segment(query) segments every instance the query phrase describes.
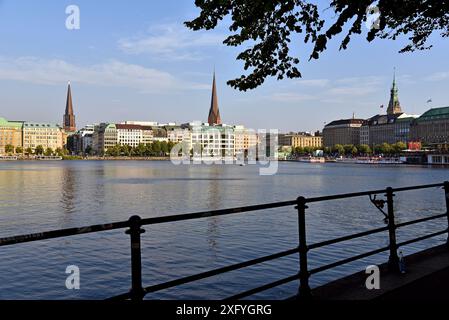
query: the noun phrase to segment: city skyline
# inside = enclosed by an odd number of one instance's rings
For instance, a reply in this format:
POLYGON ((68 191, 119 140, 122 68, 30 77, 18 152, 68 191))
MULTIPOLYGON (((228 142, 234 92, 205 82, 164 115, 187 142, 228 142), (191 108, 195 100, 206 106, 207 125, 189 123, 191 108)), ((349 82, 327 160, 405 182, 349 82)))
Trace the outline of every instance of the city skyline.
MULTIPOLYGON (((208 32, 192 32, 182 26, 182 22, 194 17, 197 11, 193 3, 169 1, 153 3, 138 2, 129 10, 124 10, 125 2, 111 3, 107 15, 101 13, 102 5, 78 0, 81 13, 81 29, 73 31, 64 29, 66 2, 57 5, 45 3, 28 11, 29 3, 4 1, 0 4, 0 34, 5 40, 1 45, 0 66, 0 114, 7 119, 26 119, 31 121, 59 123, 66 96, 66 83, 70 79, 76 93, 73 101, 79 129, 87 124, 106 121, 118 122, 130 119, 140 119, 164 123, 171 122, 181 123, 196 120, 206 122, 210 91, 211 76, 214 66, 217 70, 217 86, 220 93, 220 110, 224 123, 244 125, 251 128, 279 128, 282 132, 299 131, 316 131, 334 119, 355 117, 366 118, 383 111, 378 108, 388 102, 393 67, 397 68, 397 80, 403 108, 410 114, 421 114, 430 108, 447 106, 449 100, 445 88, 449 83, 449 67, 444 57, 449 47, 442 39, 435 40, 432 51, 403 54, 396 53, 404 42, 379 41, 369 44, 363 39, 353 39, 348 51, 338 52, 335 43, 320 60, 310 63, 303 61, 300 65, 304 78, 300 80, 269 81, 257 90, 245 93, 237 92, 226 85, 226 81, 242 74, 242 65, 234 60, 237 51, 221 44, 227 31, 223 28, 208 32), (123 27, 113 21, 127 22, 123 27), (170 13, 161 17, 160 12, 170 13), (431 98, 432 104, 425 103, 431 98)), ((303 59, 306 51, 302 47, 297 51, 303 59)))

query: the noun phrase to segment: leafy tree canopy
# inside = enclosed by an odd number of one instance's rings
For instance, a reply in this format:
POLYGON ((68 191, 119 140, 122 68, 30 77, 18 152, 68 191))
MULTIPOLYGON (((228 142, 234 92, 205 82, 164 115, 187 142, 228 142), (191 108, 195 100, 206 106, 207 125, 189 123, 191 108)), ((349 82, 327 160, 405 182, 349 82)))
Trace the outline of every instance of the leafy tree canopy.
POLYGON ((408 36, 410 42, 399 52, 408 52, 432 48, 428 43, 429 36, 436 30, 443 37, 449 37, 449 0, 329 0, 329 8, 318 9, 318 1, 308 0, 195 0, 196 6, 201 9, 199 16, 193 20, 185 23, 192 30, 213 29, 224 19, 229 16, 232 21, 229 29, 231 33, 224 41, 226 45, 236 47, 243 46, 247 48, 238 55, 236 59, 244 61, 244 69, 250 73, 227 82, 231 87, 244 91, 258 87, 269 77, 274 77, 280 80, 286 78, 300 78, 301 74, 297 67, 299 59, 290 53, 292 37, 299 34, 304 42, 313 46, 309 59, 318 59, 321 53, 325 51, 329 40, 342 33, 343 38, 339 49, 346 49, 352 37, 361 34, 364 23, 369 21, 374 7, 378 8, 380 16, 374 28, 367 32, 367 40, 371 41, 377 38, 394 40, 401 36, 408 36), (332 21, 325 23, 324 15, 332 17, 332 21))

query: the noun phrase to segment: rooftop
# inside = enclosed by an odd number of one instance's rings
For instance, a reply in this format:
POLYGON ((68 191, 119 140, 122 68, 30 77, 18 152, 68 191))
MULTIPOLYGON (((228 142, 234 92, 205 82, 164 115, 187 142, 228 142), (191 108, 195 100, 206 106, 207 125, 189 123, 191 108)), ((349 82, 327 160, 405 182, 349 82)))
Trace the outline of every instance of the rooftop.
POLYGON ((337 126, 342 125, 359 124, 363 124, 364 120, 365 119, 356 119, 353 118, 349 119, 342 119, 333 121, 325 126, 326 127, 337 126))
POLYGON ((116 124, 116 129, 123 130, 152 130, 153 128, 149 126, 145 126, 134 124, 116 124))
POLYGON ((56 124, 48 123, 40 123, 28 122, 24 122, 23 124, 24 128, 60 128, 60 126, 56 124))
POLYGON ((418 117, 418 121, 441 120, 439 119, 449 119, 449 107, 442 107, 438 108, 433 108, 424 113, 419 119, 418 117))
POLYGON ((21 128, 23 126, 23 122, 15 121, 9 121, 4 118, 0 117, 0 126, 4 127, 21 128))

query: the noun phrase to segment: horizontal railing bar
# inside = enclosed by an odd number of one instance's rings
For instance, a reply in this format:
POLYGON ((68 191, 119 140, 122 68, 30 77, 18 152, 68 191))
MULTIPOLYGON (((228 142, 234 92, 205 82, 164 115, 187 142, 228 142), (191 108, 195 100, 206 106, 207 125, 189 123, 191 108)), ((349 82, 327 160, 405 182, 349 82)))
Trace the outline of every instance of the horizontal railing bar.
POLYGON ((258 258, 228 266, 224 267, 185 277, 163 283, 151 286, 144 288, 145 295, 146 294, 159 291, 181 285, 210 277, 224 273, 236 270, 258 264, 291 255, 299 252, 299 248, 295 248, 278 253, 263 257, 258 258))
POLYGON ((365 253, 349 258, 341 260, 331 264, 326 265, 310 270, 310 274, 314 274, 330 269, 349 263, 358 260, 389 250, 389 247, 386 247, 378 249, 365 253))
POLYGON ((398 248, 409 244, 421 241, 434 237, 444 234, 448 233, 448 229, 441 231, 430 234, 420 237, 416 238, 397 244, 398 248))
POLYGON ((422 218, 415 220, 402 223, 396 224, 396 228, 399 228, 415 224, 438 219, 445 217, 447 217, 447 214, 445 213, 443 214, 435 215, 430 217, 422 218))
POLYGON ((211 217, 228 215, 233 214, 255 211, 296 205, 298 200, 292 200, 281 202, 271 203, 241 207, 200 212, 177 215, 174 215, 158 217, 142 219, 141 221, 141 225, 148 225, 182 221, 189 220, 211 217))
POLYGON ((275 287, 288 283, 295 280, 299 279, 299 272, 298 274, 281 279, 265 285, 252 289, 249 290, 224 299, 225 301, 232 300, 237 300, 253 295, 257 293, 262 292, 275 287))
POLYGON ((362 232, 351 235, 333 239, 313 244, 308 246, 309 251, 310 250, 330 245, 350 240, 360 238, 365 236, 382 232, 387 231, 388 231, 388 227, 382 227, 380 228, 379 228, 362 232))
POLYGON ((119 222, 108 224, 95 225, 87 227, 63 229, 51 231, 32 234, 0 238, 0 247, 5 246, 22 243, 44 240, 66 237, 85 234, 92 233, 108 231, 129 227, 129 221, 122 221, 124 222, 119 222))
MULTIPOLYGON (((381 194, 385 193, 387 189, 382 189, 378 190, 374 190, 370 191, 342 194, 318 197, 306 198, 306 202, 308 203, 321 202, 325 201, 342 199, 358 197, 370 195, 381 194)), ((398 192, 415 190, 432 188, 439 187, 443 187, 444 185, 442 182, 437 184, 432 184, 417 186, 406 187, 393 189, 393 192, 398 192)))
POLYGON ((377 190, 362 192, 339 194, 327 196, 315 197, 310 198, 306 198, 306 202, 309 203, 321 202, 333 200, 337 200, 342 199, 359 197, 385 193, 387 191, 384 189, 380 189, 382 190, 377 190))
POLYGON ((395 188, 394 187, 393 192, 399 192, 416 190, 432 188, 440 187, 444 187, 444 183, 439 183, 435 184, 422 185, 407 187, 395 188))

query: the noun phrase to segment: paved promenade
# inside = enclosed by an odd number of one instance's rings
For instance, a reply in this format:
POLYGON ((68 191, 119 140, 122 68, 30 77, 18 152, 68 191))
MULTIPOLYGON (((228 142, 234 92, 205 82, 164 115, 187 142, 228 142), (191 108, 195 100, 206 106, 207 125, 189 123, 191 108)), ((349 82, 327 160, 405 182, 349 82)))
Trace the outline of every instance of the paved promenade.
POLYGON ((399 274, 388 271, 386 263, 380 266, 381 274, 381 290, 368 290, 365 286, 365 282, 368 276, 365 272, 360 272, 338 280, 317 288, 313 290, 314 299, 325 300, 435 300, 449 300, 449 248, 445 245, 432 248, 405 258, 407 269, 407 274, 399 274))

